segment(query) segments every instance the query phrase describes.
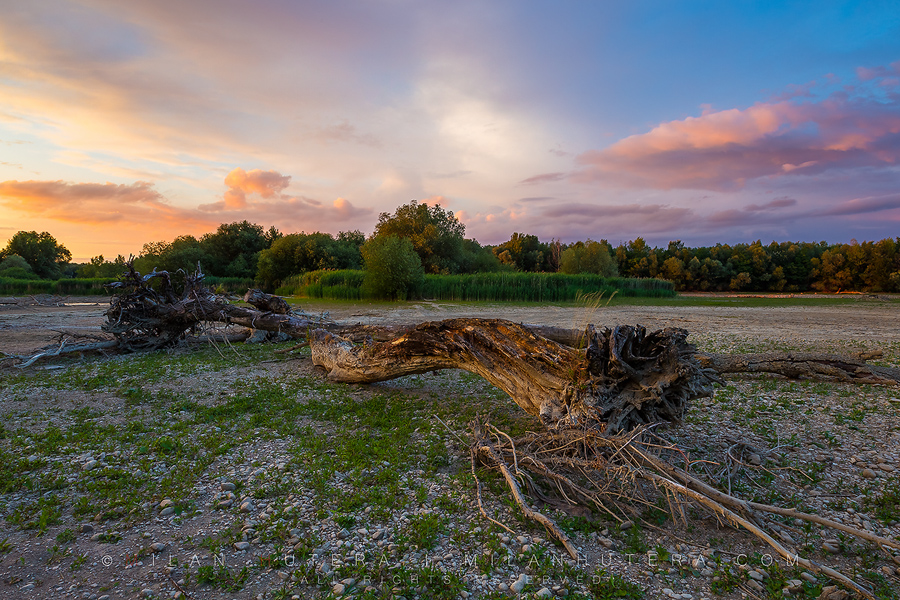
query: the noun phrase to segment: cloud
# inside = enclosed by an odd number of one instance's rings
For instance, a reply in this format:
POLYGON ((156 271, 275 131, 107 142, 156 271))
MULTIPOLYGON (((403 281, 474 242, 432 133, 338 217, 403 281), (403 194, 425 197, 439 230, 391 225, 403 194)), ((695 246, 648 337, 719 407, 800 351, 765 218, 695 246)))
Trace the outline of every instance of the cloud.
POLYGON ((759 103, 748 108, 717 111, 705 110, 701 116, 662 123, 646 133, 627 137, 602 150, 590 150, 576 157, 577 171, 571 178, 582 183, 602 182, 620 186, 657 189, 704 189, 722 191, 738 190, 754 179, 806 175, 863 167, 892 168, 900 161, 900 95, 877 89, 860 87, 853 96, 842 89, 815 101, 779 101, 759 103))
POLYGON ((280 193, 289 186, 291 177, 282 175, 275 171, 264 171, 257 169, 247 172, 240 168, 235 168, 225 177, 225 182, 229 189, 225 194, 224 201, 221 205, 219 203, 208 205, 210 210, 224 208, 229 210, 247 208, 247 195, 255 193, 264 198, 271 198, 280 193))
POLYGON ((819 216, 848 216, 896 209, 900 207, 900 194, 894 194, 882 196, 851 199, 838 204, 827 210, 821 212, 819 216))
POLYGON ((358 222, 373 213, 372 208, 359 208, 343 197, 336 198, 330 206, 325 206, 321 201, 304 196, 297 196, 283 193, 290 186, 291 176, 283 175, 277 171, 256 169, 246 171, 241 168, 234 168, 223 180, 228 187, 221 201, 200 205, 198 209, 221 221, 247 219, 257 222, 271 223, 294 230, 322 230, 358 227, 358 222))
POLYGON ((566 178, 566 173, 558 172, 551 173, 546 173, 533 176, 518 182, 522 185, 529 185, 560 181, 566 178))
POLYGON ((658 204, 640 204, 636 203, 605 205, 577 202, 566 202, 551 205, 525 206, 517 208, 501 208, 472 215, 465 213, 457 214, 472 236, 484 243, 499 243, 508 239, 513 231, 523 231, 543 239, 561 238, 565 243, 589 238, 598 239, 625 240, 650 234, 668 236, 668 232, 693 228, 698 223, 698 217, 692 209, 658 204))
POLYGON ((154 219, 174 217, 179 211, 166 204, 162 196, 156 191, 151 183, 139 181, 129 185, 108 183, 69 183, 61 181, 0 181, 0 203, 9 208, 28 214, 73 222, 96 223, 107 223, 125 221, 147 222, 154 219))

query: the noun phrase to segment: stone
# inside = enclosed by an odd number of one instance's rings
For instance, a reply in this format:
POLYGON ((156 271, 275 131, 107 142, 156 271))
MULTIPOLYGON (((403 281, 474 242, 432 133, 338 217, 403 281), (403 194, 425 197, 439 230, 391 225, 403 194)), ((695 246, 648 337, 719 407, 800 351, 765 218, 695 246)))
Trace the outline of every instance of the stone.
POLYGON ((162 509, 160 513, 160 516, 167 516, 171 515, 175 513, 175 507, 173 506, 166 506, 168 507, 162 509))
POLYGON ((755 591, 761 592, 765 592, 765 587, 755 580, 751 579, 747 581, 747 587, 755 591))
POLYGON ((151 588, 146 588, 141 591, 141 596, 147 598, 153 597, 154 596, 154 592, 151 588))
POLYGON ((224 482, 220 484, 220 489, 223 491, 231 491, 231 492, 235 491, 236 487, 235 483, 229 482, 224 482))
POLYGON ((79 530, 82 533, 90 533, 94 531, 94 527, 92 525, 88 524, 82 524, 79 530))
POLYGON ((332 588, 332 594, 336 596, 342 596, 345 592, 345 588, 344 584, 340 583, 336 583, 332 588))
POLYGON ((85 463, 82 467, 83 471, 88 471, 93 469, 97 467, 100 463, 96 460, 90 460, 85 463))
POLYGON ((827 586, 823 588, 821 593, 818 598, 821 600, 846 600, 849 598, 849 594, 845 591, 840 589, 836 586, 832 585, 833 586, 827 586))
POLYGON ((239 551, 244 551, 250 548, 250 543, 246 541, 238 541, 240 542, 235 542, 234 545, 235 549, 239 551))
POLYGON ((164 509, 173 505, 175 503, 170 499, 164 499, 164 500, 160 502, 158 506, 159 506, 160 509, 164 509))
POLYGON ((800 577, 804 580, 810 583, 817 583, 817 578, 812 574, 805 571, 801 573, 800 577))
POLYGON ((550 598, 554 595, 553 594, 548 588, 544 587, 539 590, 535 595, 536 598, 550 598))
POLYGON ((748 574, 749 577, 757 581, 762 582, 765 580, 765 575, 759 571, 757 570, 751 570, 748 574))
POLYGON ((861 477, 869 479, 873 479, 877 477, 877 474, 871 469, 869 468, 865 468, 861 473, 861 477))
POLYGON ((509 587, 510 590, 517 594, 521 593, 524 589, 528 582, 528 574, 522 573, 515 582, 511 583, 509 587))
POLYGON ((157 542, 155 543, 154 543, 150 546, 151 550, 155 553, 157 553, 161 552, 165 550, 167 546, 167 544, 161 542, 157 542))
POLYGON ((625 531, 629 529, 633 526, 633 522, 630 520, 625 520, 620 526, 621 531, 625 531))

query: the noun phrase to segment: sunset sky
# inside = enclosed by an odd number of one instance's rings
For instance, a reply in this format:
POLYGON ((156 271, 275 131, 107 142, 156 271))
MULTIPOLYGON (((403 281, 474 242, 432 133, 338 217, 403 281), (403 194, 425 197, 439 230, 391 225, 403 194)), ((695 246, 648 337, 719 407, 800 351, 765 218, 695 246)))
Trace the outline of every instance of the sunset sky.
POLYGON ((900 1, 861 2, 617 1, 578 2, 361 0, 354 2, 183 0, 0 0, 0 248, 18 230, 49 231, 81 261, 96 255, 137 254, 144 243, 212 231, 221 223, 246 220, 287 232, 373 230, 379 214, 415 199, 442 204, 466 224, 466 235, 486 244, 504 242, 515 231, 568 241, 605 238, 614 244, 641 236, 656 245, 679 239, 689 245, 777 240, 842 242, 900 236, 900 1))

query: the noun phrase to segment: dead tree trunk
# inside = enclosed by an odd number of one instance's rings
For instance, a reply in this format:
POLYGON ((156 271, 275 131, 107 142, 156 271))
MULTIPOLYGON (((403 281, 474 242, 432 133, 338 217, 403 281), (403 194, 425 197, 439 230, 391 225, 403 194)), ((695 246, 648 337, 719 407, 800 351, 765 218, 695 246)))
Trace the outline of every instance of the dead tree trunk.
POLYGON ((687 331, 668 329, 647 334, 643 327, 624 326, 598 331, 588 327, 586 350, 580 351, 537 335, 522 325, 498 319, 450 319, 445 321, 424 323, 390 341, 360 345, 321 329, 314 331, 310 340, 313 363, 327 369, 329 380, 345 382, 373 382, 446 368, 459 368, 478 374, 507 393, 526 412, 540 417, 547 427, 596 426, 614 432, 657 421, 680 421, 689 399, 710 394, 715 377, 693 358, 694 348, 686 342, 687 331))
POLYGON ((897 385, 900 380, 900 369, 866 364, 865 359, 880 357, 880 353, 871 353, 854 356, 843 356, 820 353, 798 352, 768 353, 737 355, 706 353, 697 353, 697 358, 702 365, 719 373, 772 373, 795 379, 808 379, 865 384, 880 384, 897 385))
POLYGON ((278 296, 267 294, 257 289, 249 289, 243 297, 244 301, 260 310, 277 314, 291 314, 290 307, 284 299, 278 296))

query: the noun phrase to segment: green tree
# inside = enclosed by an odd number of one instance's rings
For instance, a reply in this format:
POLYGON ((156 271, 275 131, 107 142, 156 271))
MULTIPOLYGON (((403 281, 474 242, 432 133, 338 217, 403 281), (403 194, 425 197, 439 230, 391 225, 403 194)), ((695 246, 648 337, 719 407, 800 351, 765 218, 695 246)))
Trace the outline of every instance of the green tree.
POLYGON ((9 241, 7 245, 0 253, 0 259, 13 255, 18 255, 26 261, 36 275, 45 279, 55 279, 60 277, 63 269, 72 257, 70 251, 60 244, 52 235, 47 232, 38 233, 34 231, 18 231, 9 241))
POLYGON ((512 234, 510 240, 495 247, 493 251, 501 263, 511 265, 520 271, 534 272, 547 270, 549 266, 547 262, 552 250, 549 245, 540 242, 537 236, 524 234, 516 232, 512 234))
POLYGON ((134 261, 134 268, 141 273, 148 273, 155 269, 160 271, 164 270, 173 273, 181 270, 192 274, 199 263, 204 273, 211 274, 208 267, 211 260, 199 241, 192 235, 181 235, 171 242, 152 242, 144 245, 140 257, 134 261))
POLYGON ((424 285, 424 273, 421 261, 412 242, 408 239, 393 235, 372 236, 362 247, 361 251, 365 266, 366 273, 362 289, 367 295, 394 300, 402 300, 420 296, 424 285))
POLYGON ((451 211, 442 209, 439 205, 430 206, 413 201, 398 207, 393 215, 381 212, 373 237, 381 237, 394 235, 411 241, 426 273, 460 273, 465 227, 451 211))
POLYGON ((106 261, 102 254, 90 259, 89 263, 80 265, 76 271, 76 276, 80 278, 110 278, 120 276, 125 270, 125 257, 119 254, 114 261, 106 261))
POLYGON ((279 235, 277 230, 270 229, 268 233, 264 231, 263 227, 245 220, 229 224, 221 224, 215 233, 206 234, 200 238, 200 244, 206 257, 203 267, 204 271, 216 276, 251 277, 255 275, 259 253, 270 246, 279 235))
POLYGON ((0 261, 0 277, 6 277, 16 279, 39 279, 39 276, 34 273, 32 268, 24 258, 16 254, 10 254, 0 261))
POLYGON ((572 274, 581 273, 593 273, 609 277, 613 277, 619 274, 615 259, 612 255, 610 247, 606 241, 597 242, 589 239, 585 242, 577 242, 562 252, 560 259, 560 272, 572 274))
POLYGON ((363 233, 355 232, 342 232, 335 238, 329 234, 316 232, 311 234, 302 233, 285 235, 275 240, 271 247, 260 252, 256 276, 257 282, 262 286, 268 288, 276 287, 289 276, 321 269, 358 269, 362 267, 362 259, 359 248, 364 242, 363 233))

